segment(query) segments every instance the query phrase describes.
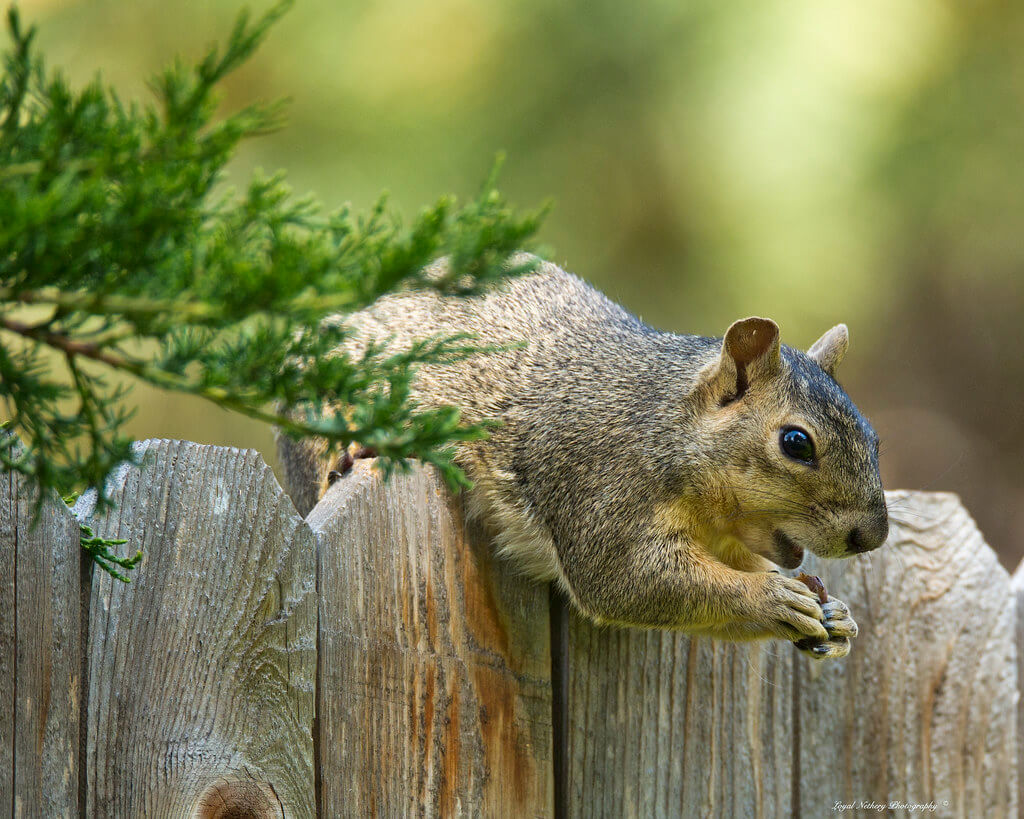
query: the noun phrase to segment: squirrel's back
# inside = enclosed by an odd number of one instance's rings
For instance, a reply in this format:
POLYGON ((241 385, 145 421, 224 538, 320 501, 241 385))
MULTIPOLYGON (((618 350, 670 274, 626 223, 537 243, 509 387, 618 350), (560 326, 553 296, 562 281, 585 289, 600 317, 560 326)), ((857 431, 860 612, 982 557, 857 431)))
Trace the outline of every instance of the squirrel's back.
POLYGON ((663 334, 652 329, 579 278, 549 263, 542 263, 536 272, 516 278, 481 296, 470 298, 443 297, 432 291, 418 291, 385 297, 369 308, 346 319, 355 332, 348 351, 358 353, 370 342, 388 341, 388 350, 400 351, 425 338, 458 332, 472 334, 471 344, 514 348, 473 357, 462 363, 423 367, 416 383, 418 398, 429 404, 458 405, 467 421, 500 418, 510 406, 527 401, 584 400, 597 391, 606 401, 614 391, 620 401, 629 401, 643 383, 645 370, 657 369, 659 381, 664 379, 666 366, 684 381, 693 368, 688 359, 695 354, 714 355, 714 340, 663 334), (662 360, 653 368, 652 356, 662 360))

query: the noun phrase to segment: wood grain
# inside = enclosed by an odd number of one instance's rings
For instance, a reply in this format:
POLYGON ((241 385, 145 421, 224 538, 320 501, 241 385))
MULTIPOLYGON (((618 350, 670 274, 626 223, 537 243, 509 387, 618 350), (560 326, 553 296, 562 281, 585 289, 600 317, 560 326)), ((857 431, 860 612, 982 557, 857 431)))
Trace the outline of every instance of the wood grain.
POLYGON ((315 539, 256 452, 170 441, 152 441, 139 445, 146 458, 142 468, 125 469, 110 483, 116 510, 97 518, 90 514, 90 498, 83 498, 75 508, 101 535, 128 538, 125 554, 141 548, 146 556, 128 585, 96 572, 90 605, 87 767, 87 813, 92 816, 313 816, 315 809, 312 733, 316 647, 315 539))
POLYGON ((551 816, 553 803, 550 660, 547 587, 516 578, 493 557, 486 537, 464 525, 458 501, 452 501, 432 470, 419 469, 384 484, 374 471, 374 461, 361 461, 335 484, 306 520, 319 538, 321 596, 319 710, 322 816, 551 816))
MULTIPOLYGON (((1010 578, 957 498, 950 494, 894 492, 888 494, 891 518, 890 540, 878 551, 842 562, 809 561, 811 573, 822 575, 831 594, 847 602, 861 629, 849 657, 840 662, 819 664, 799 657, 800 806, 805 817, 831 814, 835 802, 932 803, 943 817, 1008 817, 1017 815, 1016 704, 1017 700, 1016 617, 1010 578)), ((920 816, 922 812, 898 808, 889 815, 920 816)), ((879 815, 869 808, 847 811, 847 815, 879 815)))
MULTIPOLYGON (((1024 678, 1024 560, 1018 566, 1011 577, 1011 585, 1015 606, 1015 635, 1017 666, 1017 678, 1018 692, 1024 678)), ((1020 747, 1021 740, 1024 736, 1024 696, 1017 695, 1016 726, 1018 747, 1017 752, 1017 801, 1019 816, 1024 818, 1024 754, 1020 747)))
POLYGON ((775 644, 734 645, 662 631, 598 628, 573 614, 569 628, 569 815, 575 817, 770 817, 791 815, 792 715, 791 646, 775 644))
POLYGON ((168 441, 141 444, 145 466, 121 470, 110 485, 117 509, 97 517, 88 496, 74 510, 103 536, 129 538, 125 553, 142 547, 147 556, 128 586, 95 571, 86 621, 79 615, 80 557, 77 523, 59 501, 46 506, 39 528, 31 528, 32 497, 14 475, 0 475, 0 732, 0 805, 21 816, 331 816, 552 816, 556 797, 567 816, 808 817, 843 815, 923 815, 890 803, 925 804, 942 817, 1012 817, 1022 808, 1020 738, 1024 717, 1017 686, 1024 668, 1024 568, 1011 581, 954 495, 890 492, 891 536, 881 551, 827 564, 809 556, 804 569, 824 577, 830 593, 848 602, 861 630, 848 659, 815 663, 783 643, 732 645, 668 632, 597 628, 573 614, 553 622, 547 588, 514 576, 428 468, 382 483, 371 461, 361 461, 302 522, 257 453, 168 441), (563 653, 552 658, 552 621, 563 653), (552 665, 564 689, 553 700, 552 665))
POLYGON ((879 815, 871 803, 886 805, 885 815, 921 815, 918 810, 887 807, 891 801, 934 804, 938 816, 1015 816, 1017 811, 1017 661, 1014 643, 1015 611, 1008 576, 955 496, 924 493, 891 493, 892 535, 882 550, 852 560, 826 563, 809 558, 804 568, 825 578, 829 591, 849 604, 862 630, 848 659, 817 664, 781 642, 748 646, 723 644, 662 632, 596 628, 574 616, 570 622, 569 749, 569 810, 571 816, 834 816, 837 802, 853 805, 846 815, 879 815))
POLYGON ((0 807, 14 816, 79 816, 79 744, 81 685, 80 553, 79 527, 64 503, 56 496, 44 505, 37 525, 32 525, 36 496, 23 479, 14 473, 0 473, 0 715, 0 807))

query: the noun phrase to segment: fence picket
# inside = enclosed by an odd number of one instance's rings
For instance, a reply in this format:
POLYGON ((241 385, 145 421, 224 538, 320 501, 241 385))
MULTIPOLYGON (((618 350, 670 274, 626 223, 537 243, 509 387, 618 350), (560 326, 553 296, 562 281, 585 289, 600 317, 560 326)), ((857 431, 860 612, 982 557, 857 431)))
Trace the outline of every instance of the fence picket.
POLYGON ((80 763, 79 746, 81 688, 82 684, 80 594, 81 581, 79 527, 64 503, 55 496, 43 505, 37 526, 33 520, 36 496, 17 473, 0 473, 0 714, 0 805, 9 806, 15 816, 77 816, 78 812, 80 763))
POLYGON ((383 484, 370 461, 362 461, 330 490, 306 520, 320 539, 321 612, 319 709, 322 814, 326 816, 550 816, 553 796, 548 590, 515 577, 493 556, 482 534, 464 525, 460 504, 452 502, 434 471, 419 469, 383 484))
POLYGON ((99 516, 89 514, 89 498, 83 498, 75 508, 100 535, 127 538, 126 552, 143 549, 145 557, 127 585, 97 571, 92 590, 89 629, 89 673, 86 813, 93 816, 314 816, 315 808, 312 732, 316 647, 315 539, 256 452, 173 441, 151 441, 140 445, 146 456, 142 468, 125 468, 111 486, 116 509, 99 516))

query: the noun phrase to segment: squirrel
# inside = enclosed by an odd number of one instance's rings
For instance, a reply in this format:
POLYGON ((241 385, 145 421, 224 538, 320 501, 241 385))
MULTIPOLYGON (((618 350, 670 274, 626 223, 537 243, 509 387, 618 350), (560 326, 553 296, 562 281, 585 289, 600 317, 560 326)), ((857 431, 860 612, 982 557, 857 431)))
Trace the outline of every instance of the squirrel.
MULTIPOLYGON (((845 604, 833 598, 822 604, 811 588, 779 571, 799 567, 805 548, 824 558, 841 558, 877 549, 888 536, 888 515, 878 467, 878 436, 833 376, 849 345, 846 325, 833 326, 806 353, 783 344, 774 321, 753 317, 734 322, 721 339, 654 330, 574 275, 541 261, 535 270, 472 298, 455 298, 424 290, 390 295, 343 320, 352 332, 344 351, 356 355, 371 342, 387 342, 389 352, 431 336, 472 333, 475 343, 500 347, 458 363, 422 366, 415 377, 415 397, 422 406, 456 405, 467 422, 499 421, 486 438, 458 445, 456 461, 474 484, 468 495, 468 512, 490 526, 500 553, 531 578, 557 583, 581 614, 599 624, 672 629, 734 641, 778 638, 791 641, 814 658, 844 657, 858 629, 845 604)), ((278 451, 302 515, 352 461, 328 463, 326 443, 278 436, 278 451)))

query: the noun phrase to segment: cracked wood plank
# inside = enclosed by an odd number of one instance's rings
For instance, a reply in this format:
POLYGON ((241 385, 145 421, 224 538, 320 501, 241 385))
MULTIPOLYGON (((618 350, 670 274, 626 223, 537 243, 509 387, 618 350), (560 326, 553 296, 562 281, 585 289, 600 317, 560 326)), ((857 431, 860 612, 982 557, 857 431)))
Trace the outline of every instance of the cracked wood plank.
MULTIPOLYGON (((1018 809, 1016 740, 1017 687, 1016 612, 1009 576, 956 496, 945 493, 889 492, 891 536, 880 550, 844 561, 809 560, 811 573, 822 575, 831 594, 847 602, 861 630, 847 659, 821 665, 799 656, 794 670, 799 675, 800 803, 804 816, 831 815, 837 802, 935 804, 935 815, 950 817, 1016 817, 1018 809)), ((921 811, 897 806, 886 815, 919 816, 921 811)), ((879 815, 867 807, 845 812, 857 816, 879 815)))
POLYGON ((572 817, 774 817, 791 815, 792 711, 791 646, 776 643, 733 645, 666 631, 597 627, 572 613, 569 625, 569 662, 568 815, 572 817))
POLYGON ((88 496, 75 509, 102 536, 128 538, 123 552, 145 551, 129 585, 95 572, 90 607, 86 813, 93 816, 314 816, 315 804, 312 736, 317 615, 314 538, 256 452, 173 441, 151 441, 138 445, 145 456, 142 468, 125 468, 109 483, 116 509, 94 517, 88 496))
POLYGON ((363 460, 332 487, 306 520, 319 538, 321 596, 319 701, 322 816, 551 816, 553 795, 549 621, 547 587, 519 579, 494 557, 488 539, 464 523, 459 500, 452 500, 433 470, 418 468, 383 483, 371 462, 363 460))
POLYGON ((81 551, 78 524, 58 496, 44 504, 37 526, 32 524, 36 495, 19 474, 0 472, 0 713, 0 805, 14 816, 78 816, 79 812, 81 664, 81 551))

